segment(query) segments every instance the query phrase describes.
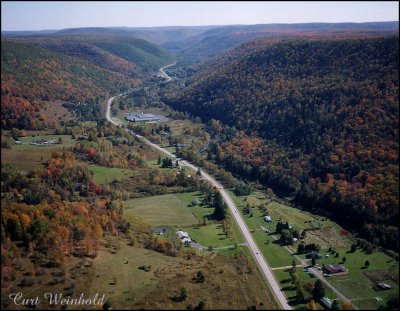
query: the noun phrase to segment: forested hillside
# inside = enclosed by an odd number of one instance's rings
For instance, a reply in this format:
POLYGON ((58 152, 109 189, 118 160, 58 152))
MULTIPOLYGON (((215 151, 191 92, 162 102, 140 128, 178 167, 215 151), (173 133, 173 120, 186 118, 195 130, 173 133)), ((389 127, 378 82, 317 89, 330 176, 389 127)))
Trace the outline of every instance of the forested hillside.
POLYGON ((173 54, 168 51, 145 40, 131 37, 127 37, 104 35, 84 35, 62 35, 21 37, 9 39, 21 43, 36 44, 53 51, 60 52, 72 56, 78 57, 104 68, 130 76, 134 78, 143 78, 144 74, 157 71, 161 66, 165 65, 173 60, 173 54))
POLYGON ((209 156, 239 175, 257 179, 284 193, 292 195, 297 203, 308 209, 317 210, 328 214, 350 229, 355 229, 365 237, 387 247, 398 248, 398 230, 399 170, 398 166, 399 78, 399 51, 398 36, 385 38, 321 40, 290 40, 276 44, 256 45, 252 42, 252 48, 240 47, 236 56, 233 49, 224 61, 223 57, 192 76, 183 92, 170 92, 164 100, 175 108, 188 111, 206 121, 218 118, 224 126, 215 121, 210 123, 210 129, 219 142, 211 144, 209 156))
POLYGON ((96 102, 107 94, 114 94, 134 85, 135 81, 119 73, 115 73, 74 57, 67 56, 60 53, 56 53, 40 47, 6 41, 2 41, 1 52, 1 98, 2 128, 10 128, 14 127, 28 129, 42 128, 46 125, 40 113, 40 109, 45 101, 60 100, 79 102, 96 102))

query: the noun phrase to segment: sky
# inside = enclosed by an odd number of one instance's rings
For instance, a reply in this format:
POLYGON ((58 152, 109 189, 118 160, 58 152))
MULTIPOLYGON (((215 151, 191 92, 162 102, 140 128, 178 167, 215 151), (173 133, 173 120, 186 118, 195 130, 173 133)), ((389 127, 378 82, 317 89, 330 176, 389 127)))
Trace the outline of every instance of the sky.
POLYGON ((168 26, 188 26, 211 25, 286 23, 327 22, 361 22, 384 21, 399 21, 399 1, 359 1, 349 2, 343 1, 319 2, 249 1, 162 1, 103 1, 67 1, 1 1, 1 31, 34 30, 59 29, 85 27, 116 27, 120 26, 135 27, 168 26))

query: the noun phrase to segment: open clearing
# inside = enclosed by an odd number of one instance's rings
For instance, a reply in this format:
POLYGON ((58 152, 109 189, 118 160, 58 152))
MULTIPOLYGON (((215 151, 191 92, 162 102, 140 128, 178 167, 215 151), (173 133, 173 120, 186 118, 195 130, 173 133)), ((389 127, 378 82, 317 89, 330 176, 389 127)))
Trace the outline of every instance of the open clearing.
POLYGON ((230 237, 226 237, 223 231, 221 224, 213 224, 211 225, 204 226, 192 228, 185 229, 188 233, 192 240, 194 240, 204 246, 220 247, 232 245, 235 243, 230 237))
POLYGON ((100 184, 106 184, 110 183, 115 180, 119 180, 133 175, 134 171, 127 169, 113 168, 105 167, 93 164, 91 164, 87 166, 88 170, 93 174, 93 179, 95 183, 100 184))
POLYGON ((35 136, 21 137, 20 140, 23 143, 20 145, 16 145, 12 148, 18 151, 20 150, 35 149, 40 148, 49 150, 57 148, 63 148, 61 147, 68 148, 74 146, 74 145, 76 141, 70 136, 72 135, 39 135, 39 134, 35 136), (31 145, 29 144, 33 141, 42 140, 57 140, 61 137, 62 139, 62 144, 56 144, 48 146, 41 146, 31 145))
POLYGON ((124 210, 124 217, 129 221, 131 215, 140 217, 145 222, 152 226, 166 225, 179 227, 182 226, 189 226, 198 224, 198 220, 193 215, 185 203, 174 194, 166 194, 168 195, 151 196, 153 197, 135 199, 129 200, 124 202, 125 209, 124 210))
POLYGON ((1 155, 2 163, 8 163, 17 167, 18 169, 26 171, 43 167, 43 163, 47 162, 53 152, 67 150, 75 144, 75 140, 69 135, 42 135, 38 136, 20 137, 21 145, 13 145, 11 149, 1 148, 1 155), (37 146, 28 144, 34 140, 45 139, 57 139, 62 136, 63 143, 49 146, 37 146))
POLYGON ((220 256, 207 252, 187 251, 192 255, 188 257, 171 257, 141 248, 127 245, 128 240, 118 237, 107 237, 108 242, 103 243, 96 258, 91 260, 92 266, 83 268, 86 278, 79 278, 75 293, 85 292, 85 296, 91 297, 96 293, 105 293, 105 300, 109 302, 113 309, 146 309, 150 310, 163 309, 170 309, 184 310, 188 304, 195 306, 202 300, 206 303, 206 309, 234 309, 245 310, 258 302, 257 309, 274 309, 264 283, 257 273, 249 274, 238 272, 241 268, 241 262, 230 257, 220 256), (201 270, 205 273, 206 279, 204 283, 197 283, 191 279, 201 270), (179 301, 178 297, 182 287, 186 287, 189 294, 186 301, 179 301), (151 266, 148 272, 138 269, 142 265, 151 266))

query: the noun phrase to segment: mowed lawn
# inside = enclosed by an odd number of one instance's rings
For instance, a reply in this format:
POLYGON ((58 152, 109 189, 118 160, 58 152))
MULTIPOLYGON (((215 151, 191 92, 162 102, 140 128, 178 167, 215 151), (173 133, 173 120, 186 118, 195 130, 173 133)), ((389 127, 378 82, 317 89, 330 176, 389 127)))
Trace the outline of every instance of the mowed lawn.
MULTIPOLYGON (((341 291, 361 309, 375 309, 380 305, 384 304, 388 297, 399 292, 398 275, 399 263, 382 252, 375 252, 371 254, 367 254, 360 249, 358 249, 353 253, 346 249, 339 249, 339 257, 336 258, 331 256, 317 261, 320 264, 337 264, 342 262, 343 257, 346 257, 344 264, 349 271, 349 274, 344 276, 332 276, 329 280, 335 287, 341 291), (378 282, 383 282, 392 286, 392 290, 380 291, 374 290, 374 283, 367 275, 369 274, 376 275, 378 282), (368 260, 370 264, 368 268, 364 268, 365 260, 368 260), (382 298, 382 301, 377 301, 375 297, 382 298), (394 277, 396 280, 390 279, 394 277)), ((325 254, 325 251, 320 254, 325 254)))
POLYGON ((226 237, 224 233, 223 234, 223 229, 221 224, 210 224, 212 225, 203 226, 196 228, 191 228, 185 229, 188 233, 191 239, 199 243, 204 246, 221 247, 233 245, 235 243, 230 237, 226 237))
POLYGON ((107 184, 112 182, 113 180, 127 178, 133 175, 134 173, 135 172, 129 169, 113 168, 105 167, 93 164, 91 164, 87 166, 88 170, 92 173, 94 182, 98 184, 107 184))
POLYGON ((129 221, 132 216, 140 217, 145 222, 152 226, 165 225, 178 227, 195 225, 199 223, 185 203, 175 194, 154 196, 146 198, 132 199, 124 202, 125 209, 124 210, 124 217, 129 221))

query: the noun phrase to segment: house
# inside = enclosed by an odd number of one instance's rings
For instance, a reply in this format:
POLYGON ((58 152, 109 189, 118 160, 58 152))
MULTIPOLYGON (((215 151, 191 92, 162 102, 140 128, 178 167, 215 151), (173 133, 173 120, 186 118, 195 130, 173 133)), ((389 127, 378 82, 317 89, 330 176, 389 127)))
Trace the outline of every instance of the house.
POLYGON ((327 264, 329 265, 324 265, 323 268, 324 271, 329 274, 334 274, 342 272, 346 272, 347 270, 345 266, 340 264, 327 264))
POLYGON ((264 221, 267 222, 272 222, 272 217, 270 216, 264 216, 264 221))
POLYGON ((323 256, 316 251, 310 251, 306 256, 306 258, 313 258, 313 257, 317 259, 321 259, 322 257, 323 256))
POLYGON ((192 242, 187 232, 179 231, 177 231, 176 234, 181 240, 183 244, 188 245, 192 242))
POLYGON ((328 298, 326 297, 324 297, 321 299, 320 300, 321 305, 322 305, 327 309, 331 309, 332 305, 332 301, 328 298))
POLYGON ((187 237, 189 237, 188 233, 186 232, 181 231, 177 231, 176 234, 180 239, 187 237))
POLYGON ((126 120, 130 122, 155 122, 160 121, 160 118, 158 116, 150 114, 145 114, 142 112, 141 114, 137 113, 133 113, 125 117, 126 120))

